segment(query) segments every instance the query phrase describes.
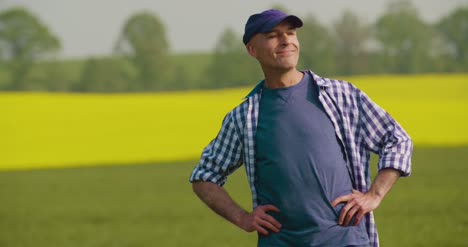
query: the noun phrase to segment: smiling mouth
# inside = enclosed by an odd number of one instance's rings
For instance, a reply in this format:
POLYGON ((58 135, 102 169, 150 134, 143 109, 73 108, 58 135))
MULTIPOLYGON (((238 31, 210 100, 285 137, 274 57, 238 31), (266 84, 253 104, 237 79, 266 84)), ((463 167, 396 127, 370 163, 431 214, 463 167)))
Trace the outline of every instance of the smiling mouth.
POLYGON ((288 55, 294 53, 294 51, 292 50, 282 50, 284 51, 279 51, 275 53, 278 55, 288 55))

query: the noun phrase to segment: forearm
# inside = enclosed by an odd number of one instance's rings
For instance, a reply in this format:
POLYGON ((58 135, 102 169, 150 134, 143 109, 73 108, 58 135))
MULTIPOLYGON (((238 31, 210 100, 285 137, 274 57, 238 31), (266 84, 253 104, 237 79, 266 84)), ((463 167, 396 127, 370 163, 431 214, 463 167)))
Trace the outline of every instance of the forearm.
POLYGON ((191 183, 193 190, 202 201, 210 208, 219 215, 234 224, 242 228, 242 218, 248 213, 237 204, 233 200, 225 190, 220 186, 210 182, 199 181, 191 183))
POLYGON ((370 188, 369 193, 373 196, 377 198, 378 198, 380 202, 390 190, 401 175, 401 171, 394 169, 390 168, 386 168, 379 171, 370 188))

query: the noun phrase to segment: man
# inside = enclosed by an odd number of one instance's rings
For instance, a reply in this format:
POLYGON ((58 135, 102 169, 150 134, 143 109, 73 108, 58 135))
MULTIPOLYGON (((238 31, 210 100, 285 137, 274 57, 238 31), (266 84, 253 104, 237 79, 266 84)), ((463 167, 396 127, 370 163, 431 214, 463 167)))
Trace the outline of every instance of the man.
POLYGON ((304 24, 298 17, 275 10, 269 10, 250 16, 246 24, 243 41, 249 54, 259 62, 265 77, 253 90, 240 105, 227 114, 218 135, 203 151, 200 162, 191 175, 193 189, 200 199, 218 214, 247 232, 257 231, 259 235, 258 246, 378 246, 378 238, 372 211, 378 207, 383 198, 400 176, 409 176, 412 150, 412 140, 392 117, 368 98, 363 92, 349 83, 320 77, 310 71, 300 71, 296 70, 300 48, 295 30, 304 24), (222 187, 228 175, 245 163, 253 200, 253 212, 247 212, 236 204, 222 187), (371 185, 369 164, 370 151, 379 154, 378 174, 371 185))

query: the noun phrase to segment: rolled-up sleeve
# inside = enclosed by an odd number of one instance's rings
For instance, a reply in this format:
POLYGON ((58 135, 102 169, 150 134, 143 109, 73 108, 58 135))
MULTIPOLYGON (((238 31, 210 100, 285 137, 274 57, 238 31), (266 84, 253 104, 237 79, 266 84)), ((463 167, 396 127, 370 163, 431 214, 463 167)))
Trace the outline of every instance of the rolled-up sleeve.
POLYGON ((194 169, 190 177, 190 182, 201 181, 205 181, 214 183, 220 186, 224 185, 227 179, 226 177, 242 165, 242 145, 232 117, 232 112, 227 114, 223 121, 222 126, 217 136, 204 148, 198 165, 194 169))
POLYGON ((369 150, 378 154, 380 158, 379 160, 378 169, 391 168, 401 171, 402 176, 409 176, 411 173, 411 159, 413 147, 413 142, 409 136, 396 120, 391 117, 388 113, 375 103, 363 92, 359 90, 360 123, 361 135, 362 139, 369 150))

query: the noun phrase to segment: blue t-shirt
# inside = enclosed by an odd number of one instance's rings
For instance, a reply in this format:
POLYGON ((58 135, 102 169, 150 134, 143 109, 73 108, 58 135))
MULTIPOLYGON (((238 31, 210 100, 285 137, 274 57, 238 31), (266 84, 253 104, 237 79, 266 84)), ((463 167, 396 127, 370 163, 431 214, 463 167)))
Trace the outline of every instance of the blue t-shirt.
POLYGON ((336 136, 332 122, 328 117, 318 99, 318 88, 311 75, 305 71, 302 81, 292 87, 276 89, 263 88, 255 139, 256 159, 256 187, 260 205, 272 204, 280 209, 281 213, 269 213, 283 225, 279 233, 270 233, 267 237, 259 236, 259 246, 332 246, 363 245, 369 242, 363 219, 358 226, 338 226, 338 219, 343 203, 333 209, 331 202, 338 197, 352 192, 352 184, 341 145, 336 136))

